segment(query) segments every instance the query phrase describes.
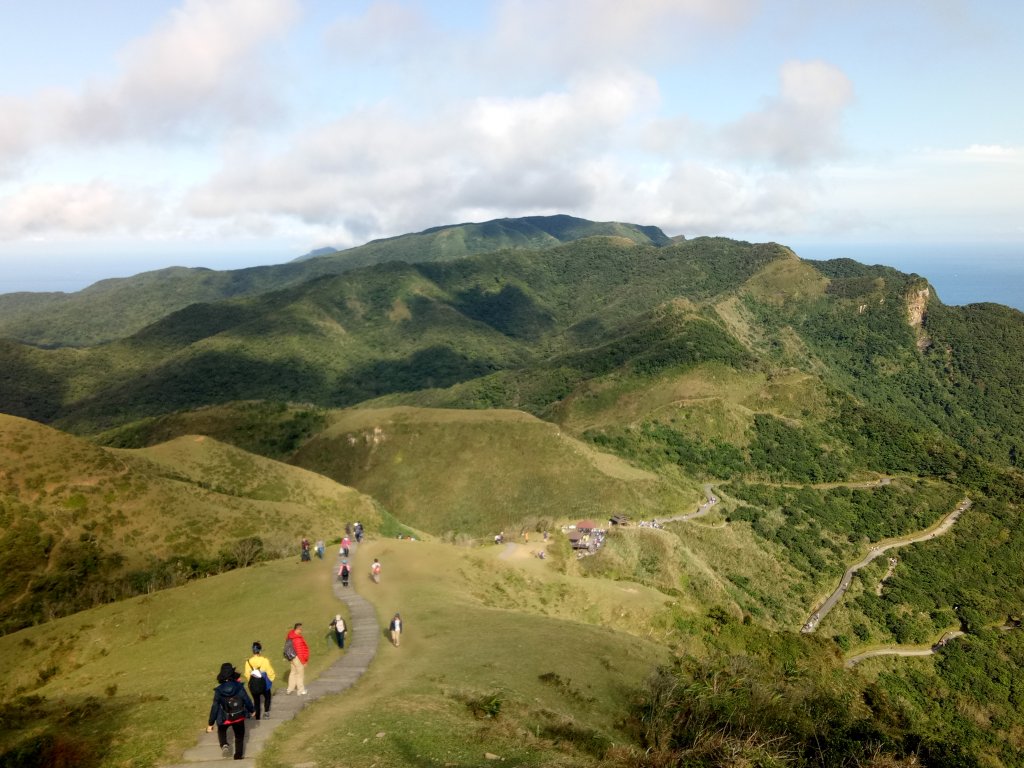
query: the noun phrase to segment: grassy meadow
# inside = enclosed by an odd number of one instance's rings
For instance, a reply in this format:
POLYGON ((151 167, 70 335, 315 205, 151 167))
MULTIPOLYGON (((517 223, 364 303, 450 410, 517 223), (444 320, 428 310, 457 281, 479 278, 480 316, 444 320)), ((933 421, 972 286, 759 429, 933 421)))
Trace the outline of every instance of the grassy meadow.
POLYGON ((306 470, 269 460, 203 436, 184 436, 163 444, 136 450, 107 449, 27 420, 0 416, 0 461, 4 467, 0 498, 0 628, 9 631, 100 604, 297 550, 301 537, 332 539, 340 537, 339 520, 360 520, 375 530, 382 520, 375 504, 366 496, 306 470))
MULTIPOLYGON (((421 765, 423 759, 468 763, 491 751, 526 764, 565 764, 563 752, 581 751, 589 762, 625 737, 617 731, 622 704, 655 666, 669 660, 666 639, 673 633, 673 618, 694 608, 643 585, 563 574, 557 552, 546 562, 532 556, 529 544, 469 549, 435 542, 381 539, 366 542, 358 551, 354 586, 376 606, 382 628, 397 609, 407 624, 401 649, 393 649, 384 638, 355 638, 356 642, 383 642, 371 670, 349 692, 317 703, 276 736, 265 759, 269 765, 292 764, 298 755, 338 755, 331 765, 358 765, 378 759, 392 765, 421 765), (363 572, 373 556, 385 565, 381 584, 372 584, 363 572)), ((204 727, 214 678, 222 660, 240 667, 253 640, 260 640, 280 676, 286 668, 279 655, 285 633, 295 621, 304 621, 312 651, 308 681, 341 653, 320 640, 320 629, 342 607, 333 596, 328 563, 300 563, 297 557, 257 565, 81 613, 0 637, 0 656, 17 661, 0 682, 0 693, 5 701, 0 751, 17 747, 48 764, 147 765, 176 759, 204 727)))
POLYGON ((319 766, 361 766, 480 765, 488 752, 516 765, 596 765, 616 744, 621 748, 630 738, 620 730, 624 706, 651 671, 671 657, 665 640, 672 634, 673 618, 693 608, 641 584, 571 576, 529 554, 541 545, 519 544, 468 549, 437 542, 374 539, 359 549, 357 572, 375 556, 384 566, 380 585, 358 580, 356 587, 376 608, 383 627, 397 610, 402 614, 405 629, 399 649, 384 640, 373 666, 353 688, 302 712, 292 727, 276 733, 262 762, 273 767, 313 761, 319 766))
POLYGON ((289 460, 373 496, 391 513, 409 525, 434 534, 487 540, 500 530, 518 533, 520 529, 539 530, 550 527, 556 520, 592 518, 600 520, 621 513, 650 518, 677 509, 695 507, 701 496, 697 484, 669 480, 631 466, 628 462, 584 444, 553 425, 521 412, 399 408, 389 409, 355 409, 330 413, 327 427, 305 443, 289 460))
POLYGON ((343 606, 332 596, 330 568, 321 562, 301 563, 298 556, 257 565, 86 611, 0 637, 0 656, 9 662, 0 682, 1 715, 0 754, 19 755, 23 765, 147 766, 180 759, 183 750, 192 746, 205 725, 220 663, 230 661, 239 669, 250 653, 251 642, 260 640, 277 672, 282 690, 288 667, 280 655, 286 633, 297 620, 305 623, 312 653, 307 675, 313 677, 341 653, 320 640, 320 631, 343 606))

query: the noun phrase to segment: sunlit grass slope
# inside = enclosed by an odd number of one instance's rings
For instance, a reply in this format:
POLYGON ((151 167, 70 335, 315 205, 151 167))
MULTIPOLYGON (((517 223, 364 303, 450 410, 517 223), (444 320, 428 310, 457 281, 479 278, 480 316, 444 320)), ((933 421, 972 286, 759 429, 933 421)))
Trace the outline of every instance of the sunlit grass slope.
POLYGON ((527 545, 496 546, 470 550, 437 543, 377 539, 359 549, 358 588, 376 607, 383 625, 399 610, 406 626, 400 649, 383 644, 371 669, 353 689, 303 712, 293 727, 277 733, 265 758, 268 766, 289 766, 305 762, 332 765, 481 765, 488 752, 516 765, 596 765, 611 746, 628 740, 619 729, 627 703, 652 669, 669 658, 663 643, 673 631, 670 617, 686 610, 679 601, 640 585, 561 575, 547 562, 529 556, 527 545), (361 571, 373 556, 384 564, 381 584, 368 583, 361 571))
POLYGON ((0 517, 0 609, 3 629, 8 630, 139 591, 150 580, 166 582, 167 573, 157 579, 154 567, 173 559, 180 561, 182 579, 194 563, 232 554, 240 541, 259 537, 263 552, 292 549, 302 536, 332 538, 340 535, 342 521, 359 519, 375 529, 379 516, 371 499, 319 475, 255 455, 201 436, 182 437, 170 443, 136 451, 106 449, 30 421, 0 415, 0 517))
POLYGON ((338 656, 321 637, 331 617, 343 608, 330 591, 331 570, 322 562, 303 563, 296 557, 234 571, 175 588, 101 607, 0 637, 0 658, 6 659, 5 672, 0 678, 0 757, 19 747, 26 765, 146 766, 178 760, 204 728, 220 663, 230 661, 240 669, 254 640, 261 641, 278 674, 280 689, 284 691, 286 664, 280 655, 286 633, 296 621, 304 622, 312 651, 308 675, 314 676, 338 656))
POLYGON ((553 522, 588 517, 603 521, 618 513, 650 517, 692 506, 699 497, 699 486, 673 483, 583 444, 551 424, 517 411, 470 411, 404 408, 358 409, 331 413, 328 426, 294 454, 291 461, 370 494, 403 522, 436 534, 492 535, 499 531, 552 526, 553 522))

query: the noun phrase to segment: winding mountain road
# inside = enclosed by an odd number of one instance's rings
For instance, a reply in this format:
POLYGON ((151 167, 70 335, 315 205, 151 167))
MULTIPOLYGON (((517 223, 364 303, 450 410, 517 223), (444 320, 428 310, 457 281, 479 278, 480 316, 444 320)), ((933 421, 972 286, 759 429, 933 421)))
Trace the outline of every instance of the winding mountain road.
POLYGON ((682 521, 688 521, 707 514, 719 501, 710 484, 705 484, 703 488, 707 501, 701 504, 696 511, 682 514, 666 518, 656 518, 653 522, 659 524, 682 521))
POLYGON ((846 659, 845 666, 850 669, 865 659, 890 655, 906 657, 933 655, 950 640, 965 635, 962 630, 947 631, 935 644, 928 648, 917 648, 902 646, 887 646, 866 651, 852 656, 846 659))
POLYGON ((889 550, 932 539, 949 531, 963 512, 972 505, 970 498, 965 498, 935 526, 920 532, 872 546, 868 554, 858 562, 850 566, 843 575, 839 585, 811 614, 801 629, 801 633, 814 633, 823 618, 835 607, 852 583, 852 579, 855 573, 889 550))

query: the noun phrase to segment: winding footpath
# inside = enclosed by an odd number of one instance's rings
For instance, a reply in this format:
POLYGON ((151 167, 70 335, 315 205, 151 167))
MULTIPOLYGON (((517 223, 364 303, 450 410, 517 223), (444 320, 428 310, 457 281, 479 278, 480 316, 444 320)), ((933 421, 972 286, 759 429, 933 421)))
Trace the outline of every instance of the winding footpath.
POLYGON ((657 524, 662 524, 671 522, 688 521, 707 514, 719 501, 710 484, 707 484, 702 487, 708 500, 700 505, 696 511, 666 518, 656 518, 653 522, 657 524))
POLYGON ((891 655, 907 657, 933 655, 950 640, 963 636, 965 632, 958 630, 945 632, 935 644, 927 648, 917 648, 894 645, 873 649, 856 654, 846 659, 845 666, 850 669, 865 659, 891 655))
MULTIPOLYGON (((345 589, 336 579, 332 579, 334 595, 349 608, 345 654, 305 686, 308 692, 306 696, 286 695, 281 691, 273 696, 272 719, 247 720, 245 738, 245 758, 240 761, 230 761, 230 765, 255 768, 256 759, 271 734, 279 727, 291 720, 300 710, 325 696, 340 693, 352 686, 367 669, 375 656, 382 634, 374 608, 356 593, 352 585, 345 589)), ((204 764, 226 764, 218 744, 216 732, 206 733, 204 728, 196 746, 185 751, 181 762, 168 765, 164 768, 195 768, 204 764)), ((286 677, 287 667, 280 677, 282 689, 286 677)), ((332 573, 337 570, 340 559, 332 567, 332 573)), ((197 717, 206 717, 204 709, 197 717)), ((229 743, 232 737, 229 730, 229 743)))
POLYGON ((924 531, 874 546, 864 558, 847 569, 842 578, 839 585, 811 614, 801 629, 801 633, 814 633, 823 618, 835 607, 852 583, 852 579, 855 573, 889 550, 932 539, 949 531, 962 514, 973 504, 969 498, 964 498, 959 505, 935 526, 924 531))

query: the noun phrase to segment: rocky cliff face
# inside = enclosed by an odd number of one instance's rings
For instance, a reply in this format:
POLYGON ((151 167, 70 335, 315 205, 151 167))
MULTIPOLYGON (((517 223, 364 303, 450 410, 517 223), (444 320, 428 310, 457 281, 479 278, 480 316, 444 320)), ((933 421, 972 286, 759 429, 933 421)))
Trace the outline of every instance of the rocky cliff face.
POLYGON ((931 346, 932 342, 930 338, 923 328, 923 324, 927 313, 927 306, 930 295, 930 289, 927 285, 919 289, 910 291, 906 296, 907 314, 907 320, 909 325, 917 331, 917 346, 919 350, 923 350, 931 346))
POLYGON ((926 287, 912 292, 907 296, 907 304, 908 322, 912 327, 919 328, 922 326, 924 318, 926 314, 928 300, 930 295, 930 287, 926 287))

